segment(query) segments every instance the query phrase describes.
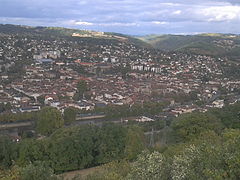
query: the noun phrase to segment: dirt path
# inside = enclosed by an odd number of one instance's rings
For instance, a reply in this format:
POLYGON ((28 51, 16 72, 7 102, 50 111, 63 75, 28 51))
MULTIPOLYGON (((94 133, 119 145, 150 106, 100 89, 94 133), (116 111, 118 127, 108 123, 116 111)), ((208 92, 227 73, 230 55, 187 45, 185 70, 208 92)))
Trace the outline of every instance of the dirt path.
POLYGON ((82 176, 80 177, 83 178, 89 175, 90 174, 91 174, 101 169, 100 168, 99 166, 97 167, 95 167, 87 169, 80 170, 68 172, 62 174, 61 176, 63 176, 64 180, 70 180, 76 176, 78 175, 82 176))

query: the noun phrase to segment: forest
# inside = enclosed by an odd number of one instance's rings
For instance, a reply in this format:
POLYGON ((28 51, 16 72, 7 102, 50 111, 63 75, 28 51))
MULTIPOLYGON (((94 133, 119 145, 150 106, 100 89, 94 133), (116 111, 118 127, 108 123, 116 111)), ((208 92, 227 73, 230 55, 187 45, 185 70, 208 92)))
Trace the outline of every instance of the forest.
POLYGON ((175 180, 196 179, 219 179, 217 180, 230 179, 237 180, 240 176, 240 111, 240 102, 220 109, 212 109, 207 112, 195 112, 181 115, 173 120, 169 127, 172 130, 167 132, 168 139, 170 139, 166 145, 159 145, 149 146, 143 128, 135 124, 115 124, 107 123, 100 126, 92 125, 70 126, 63 126, 65 120, 56 109, 48 108, 43 109, 38 117, 37 130, 41 136, 35 137, 25 137, 18 143, 11 141, 7 136, 0 136, 0 179, 6 180, 15 179, 27 180, 34 179, 38 180, 45 179, 62 179, 61 173, 77 170, 100 166, 100 170, 91 174, 86 177, 76 176, 74 179, 98 180, 103 179, 110 180, 119 179, 146 180, 144 179, 154 180, 171 179, 175 180), (50 120, 55 122, 51 129, 44 128, 44 122, 48 124, 50 120))

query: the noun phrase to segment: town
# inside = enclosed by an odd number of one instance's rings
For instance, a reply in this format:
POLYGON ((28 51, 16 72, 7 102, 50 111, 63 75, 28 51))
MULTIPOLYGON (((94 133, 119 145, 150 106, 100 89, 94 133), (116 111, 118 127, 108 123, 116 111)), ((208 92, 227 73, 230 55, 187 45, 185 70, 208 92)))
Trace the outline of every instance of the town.
POLYGON ((124 40, 114 39, 88 39, 76 37, 53 39, 55 38, 38 39, 35 37, 7 35, 2 34, 0 47, 1 67, 1 76, 0 103, 11 105, 9 110, 13 113, 39 111, 44 105, 55 107, 62 111, 68 107, 72 107, 82 110, 92 110, 98 106, 119 105, 127 105, 140 104, 144 102, 169 102, 168 113, 171 115, 177 116, 183 113, 195 111, 197 110, 203 112, 213 107, 221 108, 226 104, 232 104, 236 102, 240 99, 239 93, 240 79, 229 79, 226 75, 224 67, 228 66, 231 62, 225 57, 220 58, 203 55, 187 54, 176 52, 164 52, 149 48, 139 47, 124 40), (77 86, 80 81, 85 81, 88 88, 82 98, 76 97, 77 91, 77 86), (11 77, 11 71, 20 62, 27 62, 22 68, 22 74, 18 74, 21 70, 15 73, 15 78, 11 77))
POLYGON ((0 180, 226 180, 239 180, 240 174, 240 31, 240 2, 236 0, 177 1, 145 0, 103 0, 99 1, 75 0, 2 0, 0 7, 0 180))

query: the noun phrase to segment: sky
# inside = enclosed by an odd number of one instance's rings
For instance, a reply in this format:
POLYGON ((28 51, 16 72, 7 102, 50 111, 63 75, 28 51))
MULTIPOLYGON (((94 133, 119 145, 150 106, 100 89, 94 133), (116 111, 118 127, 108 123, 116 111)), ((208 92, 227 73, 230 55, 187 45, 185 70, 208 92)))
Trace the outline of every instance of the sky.
POLYGON ((0 24, 13 24, 37 26, 47 26, 62 27, 109 32, 115 32, 133 35, 162 34, 188 34, 211 33, 227 33, 240 34, 240 0, 171 0, 167 1, 159 0, 0 0, 0 24))

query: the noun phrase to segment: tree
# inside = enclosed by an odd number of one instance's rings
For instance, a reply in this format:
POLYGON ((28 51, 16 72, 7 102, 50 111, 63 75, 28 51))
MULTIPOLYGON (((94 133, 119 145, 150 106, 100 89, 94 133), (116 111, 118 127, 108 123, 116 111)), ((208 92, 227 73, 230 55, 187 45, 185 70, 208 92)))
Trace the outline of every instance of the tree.
POLYGON ((6 69, 5 66, 1 66, 1 72, 5 72, 6 69))
POLYGON ((0 113, 4 112, 5 110, 5 105, 2 103, 0 103, 0 113))
POLYGON ((220 120, 213 115, 208 113, 200 113, 194 112, 196 113, 191 113, 185 114, 179 117, 174 121, 172 126, 174 131, 175 136, 177 141, 189 141, 199 136, 202 132, 210 130, 220 133, 223 127, 223 126, 220 120))
POLYGON ((20 178, 20 172, 21 168, 17 166, 13 166, 13 167, 6 169, 2 170, 4 169, 0 169, 0 179, 3 180, 19 180, 20 178))
POLYGON ((131 170, 131 171, 128 176, 127 179, 132 180, 166 180, 167 178, 166 168, 165 161, 165 157, 160 153, 156 151, 152 153, 150 153, 146 151, 143 152, 143 153, 138 156, 137 161, 133 163, 131 170))
POLYGON ((144 138, 144 134, 142 130, 138 127, 132 126, 134 127, 129 127, 128 130, 126 138, 126 145, 125 149, 126 157, 127 159, 132 160, 136 159, 139 153, 140 154, 142 152, 145 147, 144 141, 145 142, 144 138))
POLYGON ((9 102, 5 104, 4 103, 0 103, 0 113, 6 111, 10 111, 12 108, 11 104, 9 102))
POLYGON ((112 124, 105 124, 99 131, 97 137, 98 135, 98 138, 96 144, 96 155, 97 153, 96 159, 97 163, 101 164, 104 163, 110 162, 110 161, 123 158, 125 154, 124 155, 125 150, 126 142, 127 129, 122 127, 118 125, 112 124))
POLYGON ((84 93, 88 90, 87 83, 86 81, 82 80, 77 84, 77 88, 79 97, 80 98, 82 99, 84 95, 84 93))
POLYGON ((7 168, 11 166, 13 162, 16 158, 17 152, 17 148, 15 144, 16 143, 14 143, 10 140, 11 139, 5 136, 0 136, 0 166, 5 167, 3 168, 7 168))
POLYGON ((224 156, 224 165, 226 165, 228 174, 229 175, 229 179, 238 179, 240 176, 240 150, 239 152, 240 146, 240 130, 238 129, 231 129, 229 130, 225 130, 224 134, 223 132, 223 136, 224 148, 223 148, 225 151, 223 158, 224 156))
POLYGON ((12 109, 12 105, 8 102, 5 106, 5 110, 8 111, 12 109))
POLYGON ((222 110, 216 109, 211 109, 209 112, 221 120, 225 127, 230 128, 240 128, 240 103, 235 103, 237 104, 227 106, 221 109, 222 110))
POLYGON ((52 133, 55 130, 62 127, 64 125, 64 121, 61 115, 60 111, 59 111, 55 108, 49 107, 45 107, 39 112, 38 116, 37 125, 37 131, 42 134, 44 135, 48 135, 52 133))
POLYGON ((35 162, 35 163, 27 165, 26 167, 21 170, 20 175, 20 179, 23 180, 56 180, 58 179, 56 175, 54 175, 53 170, 46 165, 45 163, 41 162, 35 162))
POLYGON ((93 153, 95 150, 95 139, 98 138, 96 133, 99 129, 97 127, 85 126, 79 126, 77 127, 63 128, 58 130, 52 134, 49 138, 49 143, 47 148, 47 152, 50 160, 50 164, 53 169, 58 173, 66 171, 75 170, 81 169, 94 166, 96 162, 94 159, 95 154, 93 153))
POLYGON ((36 161, 42 161, 44 157, 45 152, 44 151, 44 147, 42 141, 37 141, 34 139, 26 139, 20 142, 19 146, 18 160, 17 161, 18 165, 23 166, 33 163, 36 161))
POLYGON ((76 120, 76 109, 71 107, 70 107, 64 110, 64 123, 68 125, 69 124, 70 124, 76 120))
POLYGON ((42 95, 37 98, 38 102, 42 104, 43 105, 44 105, 45 99, 46 98, 42 95))

